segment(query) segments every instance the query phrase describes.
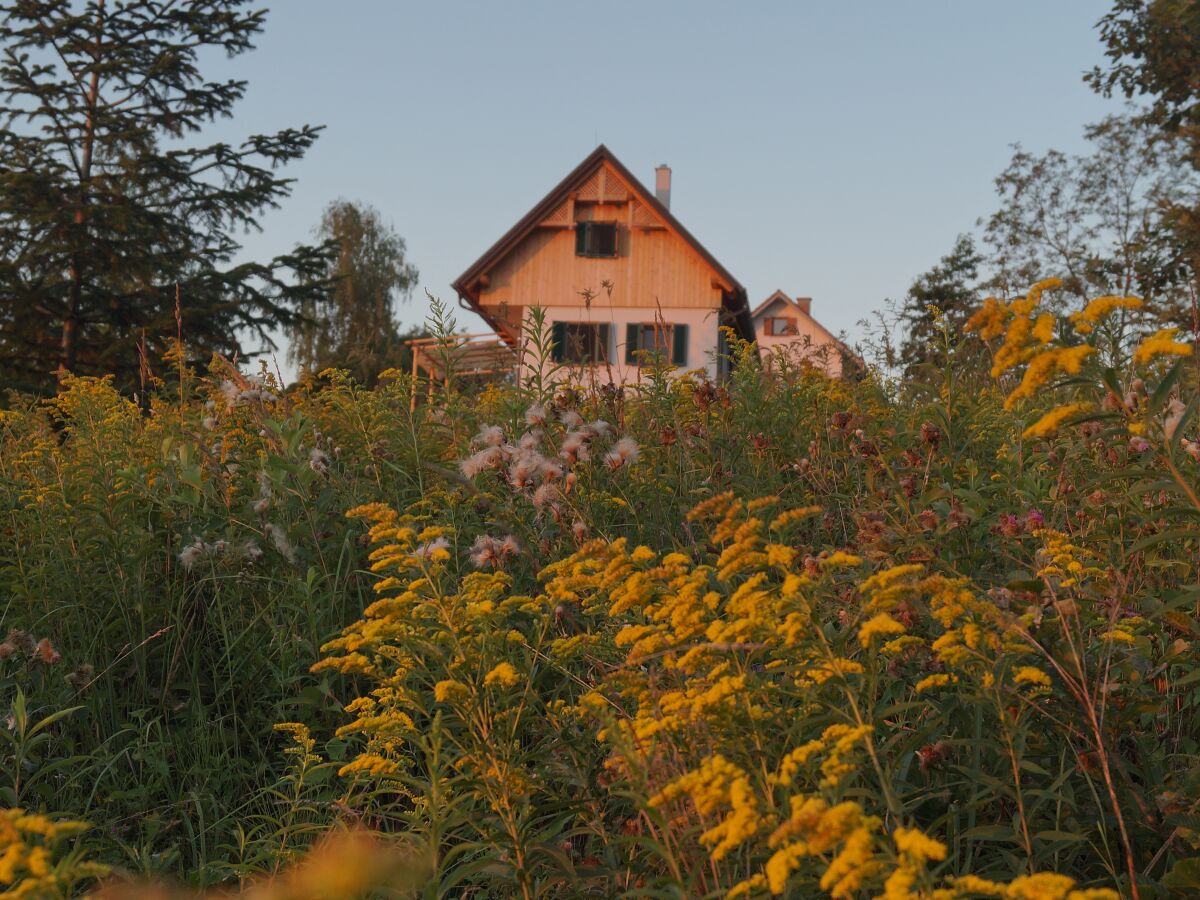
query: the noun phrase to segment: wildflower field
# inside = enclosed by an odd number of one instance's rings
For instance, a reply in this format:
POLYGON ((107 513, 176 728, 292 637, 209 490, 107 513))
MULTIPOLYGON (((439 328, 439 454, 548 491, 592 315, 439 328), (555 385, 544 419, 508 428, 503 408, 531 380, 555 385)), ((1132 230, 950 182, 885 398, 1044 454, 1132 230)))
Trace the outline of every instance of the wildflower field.
POLYGON ((988 300, 959 335, 944 331, 946 365, 923 380, 836 380, 735 345, 733 376, 722 384, 654 368, 641 383, 614 389, 594 374, 550 370, 519 385, 448 382, 413 407, 409 377, 390 371, 369 391, 336 371, 291 389, 217 361, 201 378, 177 349, 167 378, 131 398, 102 380, 65 378, 53 400, 12 399, 0 419, 0 705, 0 891, 51 897, 159 881, 158 892, 257 884, 258 896, 601 897, 1167 898, 1200 896, 1200 661, 1198 361, 1177 333, 1144 325, 1137 298, 1104 297, 1069 313, 1044 312, 1057 284, 1045 281, 1014 301, 988 300))

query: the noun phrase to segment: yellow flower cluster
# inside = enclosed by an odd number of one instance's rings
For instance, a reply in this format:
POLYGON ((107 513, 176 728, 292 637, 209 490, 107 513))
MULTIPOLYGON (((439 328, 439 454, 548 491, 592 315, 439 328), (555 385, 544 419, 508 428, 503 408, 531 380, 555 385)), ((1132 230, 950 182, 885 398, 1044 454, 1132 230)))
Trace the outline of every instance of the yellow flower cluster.
MULTIPOLYGON (((476 776, 490 808, 502 815, 528 800, 539 776, 492 749, 511 714, 488 688, 517 686, 542 661, 568 669, 579 688, 576 702, 557 700, 554 711, 593 728, 604 750, 606 778, 635 776, 652 821, 670 830, 672 843, 690 844, 714 876, 732 897, 827 894, 840 899, 869 894, 890 900, 1083 895, 1057 876, 1028 876, 1008 884, 973 878, 938 878, 929 869, 949 855, 942 841, 904 824, 903 811, 887 797, 888 825, 862 798, 885 744, 859 703, 882 677, 901 679, 910 698, 963 683, 999 694, 1001 677, 1029 698, 1052 687, 1049 674, 1020 660, 1033 650, 1023 642, 1016 616, 973 590, 968 580, 932 574, 920 563, 903 562, 856 578, 850 570, 867 565, 856 553, 819 551, 802 566, 796 548, 777 542, 780 531, 819 512, 813 507, 778 511, 779 497, 746 502, 727 492, 707 500, 689 513, 688 521, 707 534, 698 558, 679 552, 660 554, 622 539, 592 541, 543 569, 538 597, 510 596, 507 576, 475 573, 446 589, 446 570, 416 563, 411 548, 433 533, 379 505, 354 511, 371 523, 381 598, 327 648, 332 659, 320 665, 366 672, 377 687, 346 707, 355 719, 338 733, 365 738, 361 753, 342 769, 345 774, 386 778, 403 775, 417 717, 434 715, 465 728, 488 722, 486 745, 453 760, 455 771, 476 776), (784 707, 821 724, 786 743, 769 740, 784 707), (816 620, 816 607, 835 597, 841 625, 816 620), (531 636, 548 629, 555 633, 542 643, 531 636)), ((1050 541, 1045 565, 1069 565, 1070 545, 1050 541)))
POLYGON ((1062 286, 1059 279, 1047 279, 1034 285, 1026 296, 1006 303, 995 298, 988 298, 980 309, 969 318, 965 326, 967 331, 978 333, 983 340, 990 341, 1004 334, 1004 341, 995 354, 992 373, 995 377, 1027 361, 1043 346, 1053 339, 1053 316, 1043 314, 1035 318, 1034 314, 1044 292, 1062 286))
POLYGON ((659 807, 683 795, 688 795, 700 816, 712 817, 726 806, 730 811, 715 825, 702 833, 699 842, 710 849, 712 860, 718 861, 757 833, 763 825, 757 800, 745 771, 718 754, 704 759, 697 768, 678 779, 650 798, 650 807, 659 807))
POLYGON ((1104 569, 1086 563, 1095 561, 1093 554, 1072 542, 1067 534, 1051 529, 1040 529, 1033 534, 1043 541, 1043 546, 1038 555, 1040 566, 1037 572, 1038 577, 1046 579, 1054 579, 1060 588, 1068 588, 1093 579, 1107 579, 1104 569))
POLYGON ((1166 328, 1158 331, 1153 335, 1145 339, 1136 349, 1133 356, 1133 360, 1136 365, 1144 365, 1161 356, 1191 356, 1194 347, 1188 343, 1180 342, 1174 339, 1179 332, 1179 328, 1166 328))
POLYGON ((452 648, 451 669, 456 677, 441 680, 434 687, 432 699, 435 703, 459 703, 471 699, 471 685, 512 687, 522 678, 510 661, 500 661, 481 672, 478 665, 487 655, 468 652, 468 646, 514 646, 507 631, 498 624, 537 605, 531 598, 508 596, 511 578, 503 572, 473 572, 462 579, 450 593, 440 585, 445 574, 436 554, 419 554, 416 549, 444 539, 446 529, 421 526, 416 516, 401 516, 385 504, 376 503, 357 507, 346 515, 370 522, 369 537, 377 546, 370 554, 373 571, 380 576, 373 589, 382 596, 364 610, 364 616, 322 647, 326 657, 311 667, 315 673, 328 670, 367 676, 379 685, 345 707, 354 718, 338 729, 338 736, 361 735, 367 739, 361 753, 340 769, 341 774, 391 775, 401 772, 405 747, 415 731, 414 718, 426 703, 415 686, 428 671, 424 661, 405 647, 411 639, 432 634, 452 648))
POLYGON ((861 626, 858 636, 863 647, 870 647, 875 638, 903 634, 906 628, 885 611, 877 614, 861 626))
POLYGON ((1076 402, 1059 406, 1049 411, 1039 418, 1038 421, 1026 428, 1022 436, 1027 439, 1047 438, 1056 434, 1058 430, 1065 422, 1091 411, 1094 407, 1090 402, 1076 402))
POLYGON ((1032 666, 1022 666, 1016 670, 1014 677, 1014 683, 1018 685, 1032 685, 1032 686, 1049 688, 1052 684, 1050 676, 1042 670, 1032 666))
POLYGON ((485 686, 498 685, 505 687, 511 687, 519 683, 521 679, 515 668, 509 662, 501 662, 491 669, 486 675, 484 679, 485 686))
POLYGON ((56 865, 53 855, 54 846, 89 829, 85 822, 58 820, 17 809, 0 810, 0 895, 7 897, 64 897, 73 895, 72 887, 80 881, 104 877, 110 872, 107 866, 75 860, 56 865))
POLYGON ((1070 347, 1062 347, 1046 349, 1029 355, 1022 362, 1028 361, 1028 365, 1020 383, 1006 398, 1005 409, 1011 409, 1021 400, 1031 398, 1057 374, 1065 374, 1074 375, 1080 373, 1084 361, 1096 351, 1087 343, 1070 347))
POLYGON ((1144 305, 1141 298, 1130 296, 1103 296, 1094 299, 1089 302, 1085 309, 1071 314, 1069 320, 1074 326, 1075 331, 1081 334, 1087 334, 1092 332, 1095 326, 1107 318, 1118 309, 1139 309, 1144 305))

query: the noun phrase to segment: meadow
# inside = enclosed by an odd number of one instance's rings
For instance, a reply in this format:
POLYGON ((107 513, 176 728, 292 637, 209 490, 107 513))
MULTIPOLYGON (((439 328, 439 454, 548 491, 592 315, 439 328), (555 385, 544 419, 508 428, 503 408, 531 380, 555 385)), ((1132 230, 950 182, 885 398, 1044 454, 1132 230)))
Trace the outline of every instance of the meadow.
MULTIPOLYGON (((944 365, 917 378, 837 379, 735 343, 733 375, 723 384, 657 367, 623 389, 546 365, 521 385, 448 382, 413 407, 410 376, 391 370, 370 390, 333 370, 285 390, 267 370, 248 373, 216 358, 202 376, 180 346, 137 396, 122 395, 105 379, 65 377, 51 400, 11 397, 0 423, 0 767, 0 890, 11 896, 146 895, 247 887, 257 896, 1013 898, 1019 900, 1188 897, 1200 894, 1200 661, 1198 360, 1172 330, 1145 329, 1139 299, 1101 296, 1083 309, 1054 313, 1052 280, 1011 301, 987 300, 961 332, 942 329, 944 365)), ((545 364, 545 340, 535 327, 527 350, 545 364)))

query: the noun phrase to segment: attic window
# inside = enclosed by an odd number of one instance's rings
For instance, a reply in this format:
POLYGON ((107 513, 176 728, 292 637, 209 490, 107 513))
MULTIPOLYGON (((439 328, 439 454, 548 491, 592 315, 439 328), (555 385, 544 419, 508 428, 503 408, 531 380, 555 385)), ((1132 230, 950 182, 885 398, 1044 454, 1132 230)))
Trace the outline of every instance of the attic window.
POLYGON ((765 332, 767 336, 793 336, 798 334, 797 321, 795 317, 771 317, 766 319, 765 324, 765 332))
POLYGON ((594 222, 589 221, 576 223, 576 256, 611 258, 617 256, 617 226, 615 222, 594 222))

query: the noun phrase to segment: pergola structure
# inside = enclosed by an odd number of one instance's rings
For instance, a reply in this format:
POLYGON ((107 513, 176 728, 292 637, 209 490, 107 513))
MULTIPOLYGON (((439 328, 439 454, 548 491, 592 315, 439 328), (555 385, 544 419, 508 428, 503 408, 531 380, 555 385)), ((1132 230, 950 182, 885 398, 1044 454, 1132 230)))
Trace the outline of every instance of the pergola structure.
POLYGON ((410 409, 416 406, 418 386, 422 371, 426 374, 428 397, 431 400, 437 381, 447 386, 451 371, 457 377, 505 376, 515 374, 518 366, 518 354, 507 342, 494 333, 486 333, 412 339, 406 342, 411 349, 413 361, 410 409))

